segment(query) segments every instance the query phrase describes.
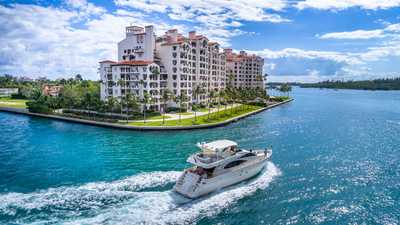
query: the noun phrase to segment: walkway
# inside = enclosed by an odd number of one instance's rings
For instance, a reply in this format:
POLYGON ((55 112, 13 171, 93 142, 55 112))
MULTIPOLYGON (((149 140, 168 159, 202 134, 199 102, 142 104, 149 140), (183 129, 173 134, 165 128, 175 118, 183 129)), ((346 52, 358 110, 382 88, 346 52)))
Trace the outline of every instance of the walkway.
MULTIPOLYGON (((165 116, 166 116, 165 121, 170 120, 179 120, 179 113, 166 113, 165 116)), ((187 113, 192 113, 189 115, 185 114, 181 115, 181 119, 194 118, 195 115, 193 111, 191 111, 187 113)), ((196 112, 196 116, 200 116, 209 114, 208 113, 208 109, 207 111, 198 111, 196 112)), ((146 119, 146 122, 156 122, 163 121, 162 117, 161 119, 146 119)), ((230 108, 239 106, 242 104, 238 104, 236 103, 232 105, 228 105, 226 109, 230 109, 230 108)), ((217 112, 218 110, 218 108, 212 108, 210 111, 210 113, 217 112)), ((144 122, 144 120, 130 120, 127 122, 144 122)), ((219 111, 225 110, 225 106, 223 105, 221 105, 219 109, 219 111)), ((122 122, 126 122, 126 120, 119 120, 122 122)))

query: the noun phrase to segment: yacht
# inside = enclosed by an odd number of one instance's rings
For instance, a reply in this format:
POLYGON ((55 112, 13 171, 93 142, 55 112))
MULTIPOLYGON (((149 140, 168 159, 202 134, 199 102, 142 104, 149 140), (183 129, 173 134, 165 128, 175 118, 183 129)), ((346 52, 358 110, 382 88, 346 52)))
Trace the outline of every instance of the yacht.
POLYGON ((240 182, 256 176, 264 167, 267 160, 272 156, 272 149, 254 150, 247 150, 239 148, 236 142, 228 140, 218 140, 213 142, 197 144, 201 151, 190 156, 187 160, 187 162, 193 164, 192 168, 186 169, 178 179, 174 187, 175 191, 184 196, 193 199, 207 194, 220 189, 240 182))

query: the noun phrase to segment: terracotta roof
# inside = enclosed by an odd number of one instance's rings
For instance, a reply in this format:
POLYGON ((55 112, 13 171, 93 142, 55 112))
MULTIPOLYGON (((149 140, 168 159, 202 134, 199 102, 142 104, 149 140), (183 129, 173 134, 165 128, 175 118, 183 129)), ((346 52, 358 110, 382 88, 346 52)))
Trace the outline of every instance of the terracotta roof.
POLYGON ((164 46, 165 45, 170 45, 181 44, 185 42, 183 40, 179 40, 175 42, 167 42, 162 44, 160 44, 164 46))
POLYGON ((154 62, 152 61, 148 61, 138 60, 136 61, 123 61, 117 62, 112 64, 112 66, 123 65, 135 65, 139 66, 148 65, 154 62))
POLYGON ((203 38, 206 38, 204 39, 208 40, 208 38, 202 35, 197 35, 194 37, 189 39, 194 40, 199 40, 203 38))
POLYGON ((105 61, 101 61, 98 63, 117 63, 115 61, 107 60, 103 60, 105 61))

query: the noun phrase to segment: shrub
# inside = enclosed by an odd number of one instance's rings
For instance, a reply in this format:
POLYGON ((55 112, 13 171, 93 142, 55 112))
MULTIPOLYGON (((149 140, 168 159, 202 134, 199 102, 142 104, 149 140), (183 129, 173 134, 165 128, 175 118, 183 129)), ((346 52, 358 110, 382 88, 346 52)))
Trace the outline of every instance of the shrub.
POLYGON ((281 102, 289 99, 289 97, 285 96, 277 96, 273 98, 270 99, 277 102, 281 102))
POLYGON ((11 98, 14 99, 26 99, 26 96, 22 95, 24 94, 18 93, 14 93, 16 94, 11 94, 11 98))
POLYGON ((178 107, 170 107, 166 109, 167 114, 168 113, 172 112, 176 113, 181 112, 187 112, 187 109, 185 108, 181 108, 181 109, 178 107))
POLYGON ((266 107, 268 105, 266 103, 262 102, 251 102, 253 103, 249 103, 249 105, 258 106, 262 107, 266 107))
POLYGON ((30 112, 36 113, 40 113, 49 114, 53 112, 49 107, 47 104, 44 104, 40 102, 34 101, 28 101, 26 104, 29 111, 30 112))

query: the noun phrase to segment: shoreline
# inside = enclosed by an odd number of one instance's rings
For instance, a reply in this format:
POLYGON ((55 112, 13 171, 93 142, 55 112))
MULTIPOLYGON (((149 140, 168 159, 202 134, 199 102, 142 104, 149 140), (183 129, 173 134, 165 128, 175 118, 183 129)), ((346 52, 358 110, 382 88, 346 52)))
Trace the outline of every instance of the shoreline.
POLYGON ((293 99, 289 99, 282 102, 276 103, 260 109, 220 122, 216 123, 198 125, 184 126, 137 126, 117 124, 112 123, 95 121, 75 118, 61 116, 36 113, 29 112, 27 109, 17 108, 4 107, 0 107, 0 112, 5 112, 30 116, 37 117, 59 120, 63 121, 83 124, 110 128, 123 129, 127 130, 148 131, 159 131, 182 130, 205 129, 209 128, 213 128, 227 125, 231 123, 236 122, 240 120, 249 116, 257 114, 264 111, 293 101, 293 99))

